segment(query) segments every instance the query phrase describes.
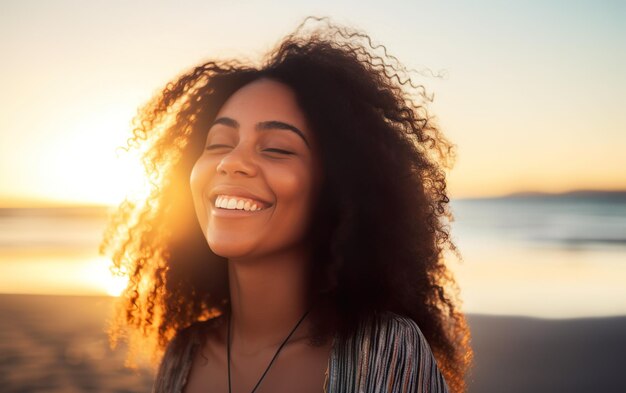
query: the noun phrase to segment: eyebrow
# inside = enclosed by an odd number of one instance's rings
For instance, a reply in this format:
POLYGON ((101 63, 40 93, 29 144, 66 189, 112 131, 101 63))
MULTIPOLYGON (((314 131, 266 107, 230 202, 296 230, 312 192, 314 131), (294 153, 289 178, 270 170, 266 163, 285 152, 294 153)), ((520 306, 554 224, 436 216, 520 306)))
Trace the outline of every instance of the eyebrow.
MULTIPOLYGON (((302 138, 306 145, 310 147, 308 142, 302 131, 296 127, 290 124, 284 122, 273 120, 268 121, 263 121, 256 124, 255 129, 259 131, 270 130, 284 130, 291 131, 295 133, 302 138)), ((230 127, 238 129, 240 125, 237 121, 231 118, 227 117, 220 117, 215 120, 211 125, 209 129, 215 125, 220 124, 230 127)))

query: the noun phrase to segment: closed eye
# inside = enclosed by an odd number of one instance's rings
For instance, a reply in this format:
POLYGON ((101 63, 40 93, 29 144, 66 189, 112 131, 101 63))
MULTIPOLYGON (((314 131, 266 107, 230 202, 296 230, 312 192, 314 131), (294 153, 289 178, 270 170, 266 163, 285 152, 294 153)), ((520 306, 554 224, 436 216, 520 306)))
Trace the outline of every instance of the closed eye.
MULTIPOLYGON (((272 148, 267 148, 269 149, 265 149, 262 151, 275 152, 280 154, 291 155, 295 154, 295 153, 288 151, 280 149, 272 148)), ((231 146, 220 144, 216 144, 206 147, 206 150, 212 150, 222 148, 230 148, 231 146)))
POLYGON ((276 152, 281 154, 292 155, 295 153, 287 151, 286 150, 271 148, 267 149, 264 149, 264 151, 269 151, 276 152))
POLYGON ((210 150, 225 147, 231 147, 227 145, 217 144, 213 144, 215 145, 211 145, 207 147, 206 146, 206 150, 210 150))

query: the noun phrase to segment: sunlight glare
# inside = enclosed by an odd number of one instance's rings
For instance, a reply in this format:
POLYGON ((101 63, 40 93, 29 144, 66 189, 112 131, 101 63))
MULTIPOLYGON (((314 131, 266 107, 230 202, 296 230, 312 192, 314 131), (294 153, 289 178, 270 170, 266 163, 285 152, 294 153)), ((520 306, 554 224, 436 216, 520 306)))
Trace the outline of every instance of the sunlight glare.
POLYGON ((128 282, 128 278, 125 276, 118 276, 113 274, 110 270, 111 262, 108 258, 102 257, 98 257, 90 260, 86 264, 82 272, 82 280, 95 289, 97 289, 111 296, 117 297, 122 293, 128 282))
POLYGON ((37 157, 32 162, 45 163, 45 172, 35 174, 38 193, 43 193, 48 198, 54 200, 64 200, 71 203, 80 203, 113 205, 117 204, 130 194, 143 192, 145 184, 143 168, 137 151, 126 152, 120 149, 125 143, 130 134, 129 119, 126 114, 111 108, 92 109, 88 112, 85 107, 86 112, 63 130, 57 130, 55 138, 50 139, 44 148, 37 152, 37 157))

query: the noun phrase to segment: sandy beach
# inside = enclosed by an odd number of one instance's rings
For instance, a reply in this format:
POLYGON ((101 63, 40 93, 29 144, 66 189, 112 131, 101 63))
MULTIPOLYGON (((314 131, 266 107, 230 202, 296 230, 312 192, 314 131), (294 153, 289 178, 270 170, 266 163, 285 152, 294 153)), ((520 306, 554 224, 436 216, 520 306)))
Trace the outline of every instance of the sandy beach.
POLYGON ((106 320, 110 314, 113 299, 108 297, 51 296, 47 295, 0 295, 0 391, 8 392, 149 392, 152 384, 152 372, 146 369, 132 370, 124 367, 125 355, 122 350, 110 351, 105 330, 106 320))
MULTIPOLYGON (((123 367, 124 350, 110 351, 104 329, 111 308, 113 298, 95 297, 32 295, 0 295, 0 385, 3 392, 149 392, 152 384, 152 370, 146 368, 135 371, 123 367)), ((484 392, 626 392, 626 386, 623 373, 626 362, 626 317, 554 320, 519 317, 488 316, 472 314, 468 316, 472 329, 475 354, 475 366, 469 378, 469 393, 484 392)))
POLYGON ((475 354, 475 366, 469 384, 471 393, 488 392, 520 393, 525 392, 566 392, 570 393, 583 392, 626 392, 626 381, 623 376, 626 365, 626 317, 562 319, 557 320, 533 318, 468 315, 472 331, 475 354))

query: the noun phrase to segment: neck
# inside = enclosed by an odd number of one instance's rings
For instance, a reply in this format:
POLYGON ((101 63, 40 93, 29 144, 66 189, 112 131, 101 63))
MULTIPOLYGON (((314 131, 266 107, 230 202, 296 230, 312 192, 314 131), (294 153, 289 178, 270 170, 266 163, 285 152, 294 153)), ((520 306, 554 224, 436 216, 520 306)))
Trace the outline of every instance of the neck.
MULTIPOLYGON (((269 256, 250 258, 231 258, 228 263, 231 309, 231 344, 233 348, 245 348, 236 352, 250 354, 269 349, 273 350, 282 343, 311 305, 307 292, 308 262, 305 252, 293 250, 269 256)), ((295 341, 305 336, 309 313, 290 338, 290 342, 295 341)))

